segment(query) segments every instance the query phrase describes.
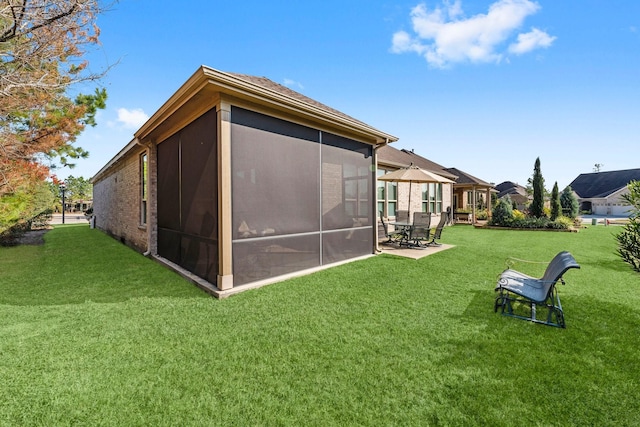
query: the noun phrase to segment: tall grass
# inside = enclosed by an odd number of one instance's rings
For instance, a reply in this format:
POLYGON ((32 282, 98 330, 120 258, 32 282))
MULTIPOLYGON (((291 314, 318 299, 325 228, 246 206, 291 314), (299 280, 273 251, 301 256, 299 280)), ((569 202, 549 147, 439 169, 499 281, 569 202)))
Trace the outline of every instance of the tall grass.
POLYGON ((577 233, 481 230, 466 226, 449 227, 443 234, 443 241, 456 247, 419 260, 382 255, 233 296, 225 300, 215 300, 174 274, 87 226, 62 226, 47 234, 45 246, 0 248, 0 425, 607 425, 639 425, 639 399, 640 277, 615 255, 615 227, 592 227, 577 233), (566 273, 567 285, 559 288, 568 329, 551 328, 493 313, 495 279, 509 257, 545 262, 562 249, 571 251, 583 268, 566 273))

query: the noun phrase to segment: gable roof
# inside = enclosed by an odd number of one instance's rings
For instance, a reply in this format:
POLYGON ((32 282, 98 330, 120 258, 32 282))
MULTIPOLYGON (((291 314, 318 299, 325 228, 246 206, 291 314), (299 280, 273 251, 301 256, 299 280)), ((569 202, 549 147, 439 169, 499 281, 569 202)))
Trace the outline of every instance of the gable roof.
POLYGON ((640 169, 627 169, 629 170, 610 171, 581 174, 571 182, 570 186, 575 193, 582 199, 591 198, 601 198, 606 197, 619 190, 627 186, 632 180, 640 181, 640 169))
POLYGON ((277 115, 287 118, 294 117, 301 122, 322 128, 339 130, 346 135, 352 135, 372 145, 380 145, 398 141, 397 137, 379 130, 361 121, 266 78, 236 73, 225 72, 201 65, 192 76, 134 133, 134 138, 93 176, 94 181, 138 145, 146 145, 152 142, 158 143, 212 108, 222 98, 229 103, 242 102, 260 106, 277 115))
POLYGON ((495 186, 495 188, 498 192, 497 198, 501 198, 507 195, 515 195, 523 197, 528 199, 528 195, 525 187, 513 182, 509 181, 505 181, 495 186))
POLYGON ((202 65, 160 108, 134 135, 139 140, 160 138, 166 128, 170 119, 176 122, 185 122, 198 116, 214 105, 214 101, 218 96, 232 100, 231 102, 241 101, 263 106, 286 117, 296 117, 302 122, 317 126, 321 125, 330 129, 337 129, 349 134, 355 135, 374 144, 381 144, 397 141, 397 137, 381 131, 365 123, 266 78, 236 73, 225 72, 202 65))
POLYGON ((480 186, 489 187, 493 188, 493 184, 487 182, 469 174, 456 168, 446 168, 447 171, 457 176, 456 184, 476 185, 480 186))
POLYGON ((304 95, 291 89, 290 88, 275 82, 265 77, 254 76, 250 75, 231 72, 228 72, 228 74, 251 83, 274 91, 291 98, 308 104, 341 117, 341 118, 359 123, 364 126, 370 126, 365 123, 350 116, 340 111, 330 107, 304 95))
POLYGON ((517 188, 519 189, 526 190, 526 188, 516 183, 509 181, 505 181, 501 183, 495 186, 495 187, 498 191, 502 191, 513 188, 517 188))
POLYGON ((458 176, 450 172, 443 166, 421 156, 412 151, 404 149, 397 149, 388 145, 380 147, 377 151, 378 163, 396 167, 407 167, 412 164, 428 171, 434 172, 449 179, 456 180, 458 176))

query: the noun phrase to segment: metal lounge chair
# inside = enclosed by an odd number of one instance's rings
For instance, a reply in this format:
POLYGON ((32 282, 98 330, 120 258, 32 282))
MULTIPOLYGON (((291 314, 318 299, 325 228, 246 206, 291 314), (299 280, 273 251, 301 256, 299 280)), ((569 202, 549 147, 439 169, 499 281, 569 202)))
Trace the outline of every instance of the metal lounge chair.
POLYGON ((535 278, 509 268, 500 274, 495 289, 499 294, 496 298, 493 311, 497 312, 499 308, 503 315, 529 320, 534 322, 562 328, 566 327, 562 308, 556 287, 557 282, 564 284, 563 276, 568 269, 581 267, 567 250, 557 254, 548 265, 542 278, 535 278), (536 311, 537 306, 545 307, 548 311, 545 320, 537 320, 536 311))
POLYGON ((428 243, 428 245, 433 246, 441 246, 442 244, 435 241, 440 239, 441 237, 442 231, 448 220, 448 216, 447 216, 446 212, 441 212, 440 217, 440 219, 436 228, 434 232, 432 240, 428 243))

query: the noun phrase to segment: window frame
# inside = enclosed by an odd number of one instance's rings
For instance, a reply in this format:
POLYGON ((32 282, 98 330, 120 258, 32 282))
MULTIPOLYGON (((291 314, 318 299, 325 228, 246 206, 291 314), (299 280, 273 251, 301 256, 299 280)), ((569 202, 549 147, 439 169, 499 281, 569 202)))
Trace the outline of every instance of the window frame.
POLYGON ((146 150, 140 154, 139 162, 140 176, 139 175, 140 183, 140 201, 139 214, 140 212, 139 220, 140 226, 146 226, 148 222, 148 154, 146 150))
POLYGON ((431 182, 421 184, 421 206, 422 212, 426 212, 434 214, 440 214, 443 210, 443 184, 431 182))
POLYGON ((389 181, 382 181, 377 178, 393 171, 380 167, 377 169, 376 186, 376 200, 377 198, 376 206, 379 213, 382 207, 382 215, 386 217, 394 217, 397 210, 397 182, 389 181), (388 198, 391 193, 395 194, 395 198, 388 198), (382 189, 382 198, 379 197, 379 190, 382 189), (390 213, 390 205, 392 208, 390 213))

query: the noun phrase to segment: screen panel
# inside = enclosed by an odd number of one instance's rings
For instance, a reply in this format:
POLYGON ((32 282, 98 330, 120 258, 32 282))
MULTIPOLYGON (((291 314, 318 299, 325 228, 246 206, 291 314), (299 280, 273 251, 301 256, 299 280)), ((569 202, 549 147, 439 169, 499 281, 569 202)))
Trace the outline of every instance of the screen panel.
POLYGON ((374 170, 371 146, 328 133, 322 133, 322 230, 329 230, 343 229, 373 224, 373 207, 372 202, 375 196, 372 185, 374 177, 374 170))
POLYGON ((158 219, 158 227, 161 229, 180 230, 180 166, 179 162, 180 156, 180 139, 178 133, 158 145, 157 150, 157 175, 158 195, 157 199, 158 219))
POLYGON ((218 271, 217 188, 217 116, 214 108, 200 117, 180 131, 158 145, 158 254, 212 283, 216 283, 218 271))
POLYGON ((320 233, 315 234, 251 240, 234 242, 233 247, 234 267, 234 285, 240 285, 260 280, 278 276, 319 266, 320 262, 320 233))
MULTIPOLYGON (((275 236, 318 231, 320 222, 319 211, 319 143, 303 139, 299 139, 279 133, 274 133, 238 124, 232 124, 231 130, 232 140, 232 177, 233 235, 235 239, 275 236)), ((279 127, 284 127, 279 119, 273 119, 279 127)), ((238 109, 233 109, 231 114, 235 115, 238 109)), ((301 128, 295 124, 294 130, 301 128)), ((264 121, 263 115, 257 115, 264 121)))
POLYGON ((372 236, 373 230, 371 226, 366 228, 326 232, 322 234, 323 254, 323 264, 328 264, 370 254, 373 252, 372 241, 372 236))
POLYGON ((373 253, 374 180, 372 147, 366 144, 238 108, 232 107, 231 129, 233 260, 234 285, 240 285, 373 253))

